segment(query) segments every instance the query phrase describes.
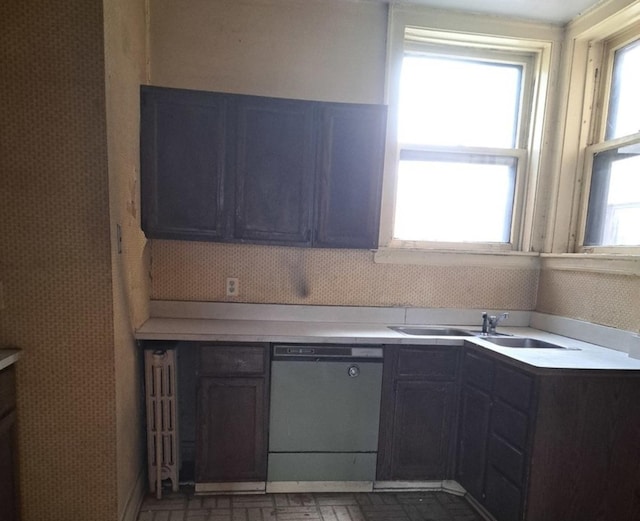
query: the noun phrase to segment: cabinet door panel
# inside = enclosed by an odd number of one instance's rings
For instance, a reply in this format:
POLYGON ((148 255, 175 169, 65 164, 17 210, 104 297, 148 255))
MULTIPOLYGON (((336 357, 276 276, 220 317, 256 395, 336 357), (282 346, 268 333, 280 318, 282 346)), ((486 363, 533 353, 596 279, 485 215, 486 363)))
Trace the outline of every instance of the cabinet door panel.
POLYGON ((217 240, 224 236, 224 189, 223 176, 226 157, 226 96, 212 93, 146 87, 141 91, 141 166, 142 226, 147 236, 154 238, 183 238, 217 240))
POLYGON ((486 491, 485 505, 491 514, 499 521, 520 521, 522 518, 521 510, 522 494, 521 490, 511 482, 497 470, 490 465, 487 470, 486 491))
POLYGON ((466 490, 479 500, 483 497, 488 434, 491 409, 491 397, 471 387, 465 385, 462 390, 461 401, 461 425, 458 452, 458 459, 457 474, 458 480, 466 490))
POLYGON ((399 350, 397 369, 397 377, 401 378, 416 377, 432 380, 454 380, 457 374, 458 350, 447 346, 445 347, 431 347, 427 348, 423 347, 412 348, 404 347, 399 350))
POLYGON ((322 247, 377 248, 383 161, 384 155, 386 108, 382 106, 366 105, 324 104, 322 110, 322 133, 320 153, 318 216, 315 244, 322 247))
POLYGON ((196 439, 196 481, 201 482, 228 481, 261 481, 266 479, 266 417, 265 380, 261 378, 201 378, 199 382, 197 419, 198 429, 196 439))
POLYGON ((310 102, 290 100, 237 96, 235 102, 236 138, 233 143, 235 190, 235 214, 234 237, 241 240, 310 244, 315 151, 313 126, 315 105, 310 102))
POLYGON ((395 416, 393 432, 392 457, 392 479, 443 479, 446 475, 450 441, 451 437, 455 399, 455 383, 397 381, 396 385, 395 400, 395 416))

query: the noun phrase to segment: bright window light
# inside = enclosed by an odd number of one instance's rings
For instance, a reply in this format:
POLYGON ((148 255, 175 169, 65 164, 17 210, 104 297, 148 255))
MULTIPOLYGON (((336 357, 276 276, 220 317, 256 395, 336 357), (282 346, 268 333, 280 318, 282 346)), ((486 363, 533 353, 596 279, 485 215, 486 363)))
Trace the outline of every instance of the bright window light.
POLYGON ((640 132, 640 39, 620 49, 615 53, 609 106, 605 139, 607 140, 634 134, 640 132))
POLYGON ((515 146, 520 100, 522 65, 506 65, 484 61, 475 61, 460 59, 408 55, 403 59, 400 94, 398 135, 401 143, 436 145, 508 148, 515 146))
POLYGON ((440 242, 509 242, 510 238, 515 177, 515 160, 506 162, 501 159, 499 163, 473 163, 436 159, 429 161, 401 160, 399 165, 395 222, 395 235, 398 239, 440 242))

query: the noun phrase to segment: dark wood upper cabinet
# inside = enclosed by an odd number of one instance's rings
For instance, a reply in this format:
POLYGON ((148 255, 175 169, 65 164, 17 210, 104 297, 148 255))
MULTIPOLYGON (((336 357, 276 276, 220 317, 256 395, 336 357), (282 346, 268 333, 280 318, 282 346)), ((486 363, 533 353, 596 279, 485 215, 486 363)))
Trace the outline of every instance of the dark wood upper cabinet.
POLYGON ((175 89, 160 89, 143 87, 141 91, 141 171, 142 227, 149 238, 218 240, 224 237, 225 218, 224 174, 226 159, 226 112, 227 96, 175 89))
POLYGON ((378 244, 378 234, 386 121, 386 107, 373 105, 333 104, 324 104, 321 109, 321 128, 318 182, 318 222, 314 244, 323 247, 376 248, 378 244))
POLYGON ((234 238, 250 242, 262 241, 306 245, 311 244, 311 227, 315 154, 314 105, 308 102, 278 99, 247 97, 234 97, 233 110, 235 125, 235 138, 231 144, 230 158, 233 164, 229 173, 235 180, 235 199, 234 238))
POLYGON ((148 238, 156 238, 351 248, 377 248, 385 136, 386 106, 331 103, 215 93, 144 86, 141 91, 141 166, 142 226, 148 238))

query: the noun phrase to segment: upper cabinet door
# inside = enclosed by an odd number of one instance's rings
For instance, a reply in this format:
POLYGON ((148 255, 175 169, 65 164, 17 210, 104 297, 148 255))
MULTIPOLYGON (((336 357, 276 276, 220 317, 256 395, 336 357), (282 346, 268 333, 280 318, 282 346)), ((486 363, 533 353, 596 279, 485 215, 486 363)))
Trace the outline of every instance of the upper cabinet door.
POLYGON ((234 238, 242 241, 308 245, 311 241, 311 221, 313 213, 313 188, 315 152, 314 119, 315 104, 311 102, 269 98, 235 96, 234 116, 235 138, 232 142, 230 156, 235 189, 234 238))
POLYGON ((143 87, 141 93, 141 169, 142 227, 148 237, 174 239, 218 240, 223 237, 225 225, 224 218, 223 176, 226 158, 226 95, 174 89, 143 87))
POLYGON ((331 104, 322 104, 321 115, 321 138, 318 179, 318 220, 314 245, 324 247, 365 248, 376 248, 378 243, 378 233, 386 125, 386 107, 377 105, 331 104))

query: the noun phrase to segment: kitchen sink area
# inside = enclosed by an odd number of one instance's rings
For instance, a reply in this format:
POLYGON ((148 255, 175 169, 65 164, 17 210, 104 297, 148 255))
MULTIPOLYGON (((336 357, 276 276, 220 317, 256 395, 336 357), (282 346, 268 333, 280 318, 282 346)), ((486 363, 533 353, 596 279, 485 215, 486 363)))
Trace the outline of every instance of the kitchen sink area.
POLYGON ((517 348, 549 349, 562 349, 579 351, 581 348, 573 347, 567 347, 537 339, 525 337, 517 337, 499 338, 489 337, 484 340, 502 347, 517 348))

